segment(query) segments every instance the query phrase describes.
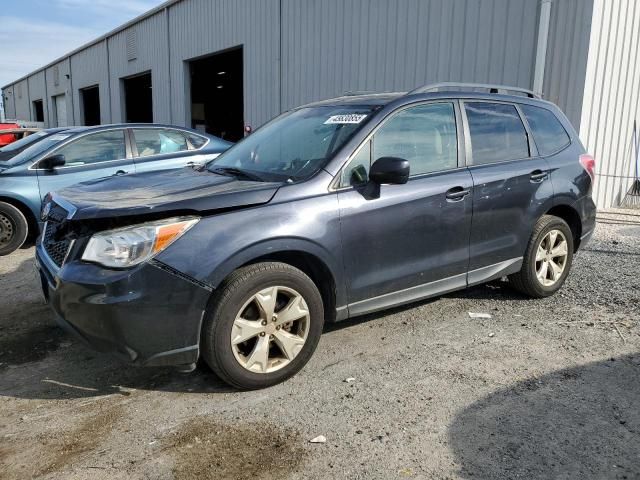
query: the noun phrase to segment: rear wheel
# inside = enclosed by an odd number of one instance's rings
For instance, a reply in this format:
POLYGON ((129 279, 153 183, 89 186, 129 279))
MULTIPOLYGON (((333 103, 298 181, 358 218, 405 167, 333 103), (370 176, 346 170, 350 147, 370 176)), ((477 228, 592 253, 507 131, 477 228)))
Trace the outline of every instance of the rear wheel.
POLYGON ((538 221, 528 244, 521 271, 509 277, 510 283, 518 290, 534 298, 542 298, 552 295, 562 287, 569 273, 572 263, 574 248, 572 231, 566 222, 560 218, 553 216, 545 215, 538 221))
POLYGON ((24 215, 19 209, 12 205, 4 202, 0 202, 0 256, 8 255, 22 246, 26 240, 28 233, 28 223, 24 215))
POLYGON ((251 265, 237 270, 226 280, 213 300, 211 309, 207 312, 202 337, 202 358, 220 378, 238 389, 255 389, 267 387, 281 382, 294 375, 306 364, 315 350, 323 328, 324 314, 321 296, 317 288, 310 278, 301 271, 287 264, 276 262, 267 262, 251 265))

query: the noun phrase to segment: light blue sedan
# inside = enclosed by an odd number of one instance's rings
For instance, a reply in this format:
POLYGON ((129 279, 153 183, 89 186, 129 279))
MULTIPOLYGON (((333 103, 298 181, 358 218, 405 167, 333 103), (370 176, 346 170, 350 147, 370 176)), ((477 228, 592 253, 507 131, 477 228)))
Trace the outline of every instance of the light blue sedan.
POLYGON ((109 176, 179 168, 187 166, 197 166, 215 158, 233 144, 226 141, 191 129, 159 124, 121 124, 101 126, 73 128, 47 137, 7 161, 0 161, 0 256, 9 254, 37 236, 40 228, 40 210, 43 198, 49 193, 74 184, 109 176))

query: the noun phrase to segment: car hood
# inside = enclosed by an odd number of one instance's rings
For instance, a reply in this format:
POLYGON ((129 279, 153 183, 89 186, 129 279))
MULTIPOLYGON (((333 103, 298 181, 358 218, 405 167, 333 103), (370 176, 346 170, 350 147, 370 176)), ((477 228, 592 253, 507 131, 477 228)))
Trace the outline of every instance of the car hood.
POLYGON ((195 212, 204 213, 219 210, 269 203, 282 183, 246 181, 205 171, 197 171, 191 168, 184 169, 136 174, 105 178, 75 185, 54 193, 53 200, 70 211, 72 220, 97 219, 168 212, 195 212))

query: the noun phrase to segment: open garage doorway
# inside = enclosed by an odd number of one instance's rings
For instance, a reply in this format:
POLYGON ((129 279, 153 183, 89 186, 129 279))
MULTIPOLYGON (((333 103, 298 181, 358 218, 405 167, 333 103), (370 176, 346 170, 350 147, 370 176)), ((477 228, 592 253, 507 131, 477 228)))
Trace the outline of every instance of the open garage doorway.
POLYGON ((124 95, 124 100, 125 122, 130 123, 153 123, 152 82, 152 76, 150 71, 136 76, 122 79, 124 95))
POLYGON ((36 100, 32 102, 33 104, 33 115, 34 121, 39 122, 44 122, 44 114, 43 101, 41 100, 36 100))
POLYGON ((191 127, 209 133, 233 142, 240 140, 244 136, 243 64, 243 51, 241 46, 227 51, 215 54, 189 62, 189 70, 191 81, 191 127))
POLYGON ((80 90, 81 94, 81 101, 83 116, 83 124, 86 126, 100 125, 100 107, 99 88, 96 84, 96 86, 85 88, 80 90))

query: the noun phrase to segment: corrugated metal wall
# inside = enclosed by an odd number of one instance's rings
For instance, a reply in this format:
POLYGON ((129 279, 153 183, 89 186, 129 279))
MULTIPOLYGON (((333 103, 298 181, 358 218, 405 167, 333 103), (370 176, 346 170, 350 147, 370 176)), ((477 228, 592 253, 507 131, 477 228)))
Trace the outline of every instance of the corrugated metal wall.
POLYGON ((580 129, 580 122, 589 47, 593 6, 593 0, 553 0, 551 6, 551 15, 543 91, 544 98, 556 103, 565 113, 576 129, 580 129))
POLYGON ((282 105, 284 109, 306 102, 338 95, 346 91, 405 91, 423 84, 440 81, 491 82, 530 88, 534 65, 538 2, 529 0, 353 0, 348 2, 337 0, 283 0, 282 105))
POLYGON ((580 133, 583 142, 589 152, 595 155, 597 164, 597 175, 594 195, 599 207, 616 206, 623 200, 633 181, 636 160, 632 148, 633 123, 640 120, 640 3, 636 0, 596 0, 594 5, 593 22, 588 59, 580 133))
POLYGON ((30 120, 29 96, 28 85, 27 80, 23 80, 14 85, 14 94, 15 102, 16 118, 21 119, 30 120))
POLYGON ((167 19, 165 10, 143 20, 116 34, 108 39, 111 99, 111 110, 112 122, 125 122, 124 109, 124 96, 122 90, 122 78, 134 76, 151 70, 153 87, 152 92, 154 122, 171 123, 170 106, 170 100, 172 92, 170 88, 167 19), (129 60, 127 54, 127 38, 134 40, 136 53, 134 60, 129 60), (129 36, 131 31, 135 31, 133 38, 129 36))
POLYGON ((42 100, 43 106, 44 119, 46 119, 48 115, 48 109, 47 94, 45 86, 45 79, 44 70, 33 75, 28 78, 29 86, 29 93, 31 117, 30 120, 35 121, 35 113, 33 107, 33 101, 42 100))
POLYGON ((99 86, 100 108, 101 123, 109 123, 111 120, 109 94, 109 66, 107 62, 107 42, 103 41, 71 56, 71 70, 73 82, 73 104, 74 106, 72 123, 79 125, 83 123, 82 103, 80 90, 88 87, 99 86))
POLYGON ((12 85, 3 90, 4 100, 5 115, 7 119, 16 119, 15 110, 15 104, 14 85, 12 85))
POLYGON ((53 96, 65 95, 67 118, 67 124, 72 125, 75 123, 72 115, 74 110, 72 93, 73 89, 70 65, 70 60, 67 58, 49 67, 45 70, 46 90, 48 97, 48 117, 46 118, 48 126, 56 126, 59 124, 56 113, 55 106, 53 102, 53 96))
POLYGON ((173 123, 190 125, 190 82, 188 65, 186 61, 238 46, 243 46, 244 64, 244 109, 245 123, 258 126, 280 112, 279 88, 280 0, 190 0, 177 3, 169 8, 169 17, 171 72, 171 103, 173 123))
MULTIPOLYGON (((407 90, 422 84, 440 81, 491 82, 532 88, 539 10, 539 0, 183 0, 170 5, 53 65, 46 68, 46 87, 43 75, 35 74, 18 98, 18 83, 7 90, 7 116, 31 118, 31 102, 36 95, 46 97, 45 112, 48 125, 56 125, 53 96, 66 93, 68 124, 80 124, 82 120, 79 89, 99 84, 102 123, 124 121, 122 79, 148 71, 152 72, 154 121, 186 125, 190 123, 190 83, 187 61, 243 45, 244 61, 245 122, 257 127, 281 111, 303 103, 338 95, 346 91, 376 91, 407 90)), ((544 88, 545 97, 559 104, 577 127, 580 123, 593 0, 553 0, 544 88)), ((619 0, 629 5, 637 3, 631 0, 619 0)))

